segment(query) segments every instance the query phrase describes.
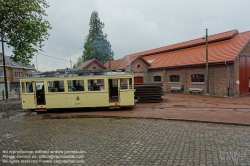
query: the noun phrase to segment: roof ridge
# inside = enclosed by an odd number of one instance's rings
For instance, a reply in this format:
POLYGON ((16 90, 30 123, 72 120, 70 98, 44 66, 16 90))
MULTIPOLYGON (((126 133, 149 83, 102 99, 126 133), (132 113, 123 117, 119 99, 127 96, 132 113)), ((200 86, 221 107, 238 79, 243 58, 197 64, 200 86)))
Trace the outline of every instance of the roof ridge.
POLYGON ((238 34, 249 33, 250 31, 250 30, 242 32, 241 32, 238 34))
MULTIPOLYGON (((201 38, 197 38, 181 42, 160 47, 139 52, 131 54, 125 55, 126 56, 130 56, 128 57, 135 56, 146 56, 152 54, 154 54, 162 52, 174 51, 180 49, 182 49, 190 47, 194 47, 196 46, 205 44, 205 40, 204 40, 200 37, 201 38), (181 46, 178 46, 179 45, 181 46)), ((208 42, 210 43, 214 42, 221 41, 233 38, 235 35, 239 33, 237 29, 233 29, 235 30, 231 30, 215 34, 209 35, 208 36, 208 42), (220 36, 222 37, 217 37, 220 36), (217 39, 212 39, 215 38, 217 39)))

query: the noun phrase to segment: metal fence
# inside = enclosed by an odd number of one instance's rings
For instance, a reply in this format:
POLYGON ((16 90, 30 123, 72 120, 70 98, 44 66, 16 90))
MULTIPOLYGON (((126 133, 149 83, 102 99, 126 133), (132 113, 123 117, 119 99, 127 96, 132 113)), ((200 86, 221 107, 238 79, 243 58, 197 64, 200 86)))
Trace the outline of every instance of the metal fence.
MULTIPOLYGON (((8 93, 8 97, 9 99, 16 98, 20 98, 20 92, 18 91, 14 92, 10 92, 8 93)), ((4 90, 3 89, 0 93, 0 100, 5 100, 6 99, 6 95, 4 90)))

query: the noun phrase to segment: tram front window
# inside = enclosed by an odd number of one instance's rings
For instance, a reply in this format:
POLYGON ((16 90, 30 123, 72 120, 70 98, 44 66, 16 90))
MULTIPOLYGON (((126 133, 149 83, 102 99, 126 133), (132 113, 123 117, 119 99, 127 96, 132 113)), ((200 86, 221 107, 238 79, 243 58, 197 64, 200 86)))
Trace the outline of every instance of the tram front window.
POLYGON ((33 89, 32 82, 22 82, 22 93, 33 93, 33 89), (25 86, 26 86, 26 87, 25 88, 25 86))

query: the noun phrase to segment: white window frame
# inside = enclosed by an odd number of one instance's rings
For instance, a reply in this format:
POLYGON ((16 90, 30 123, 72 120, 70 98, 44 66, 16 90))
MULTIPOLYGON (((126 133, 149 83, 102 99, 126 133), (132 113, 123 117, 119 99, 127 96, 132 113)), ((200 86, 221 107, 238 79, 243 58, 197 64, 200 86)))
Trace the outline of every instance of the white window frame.
POLYGON ((22 78, 22 72, 14 72, 14 78, 22 78))
POLYGON ((4 71, 2 70, 0 70, 0 77, 4 77, 4 71))

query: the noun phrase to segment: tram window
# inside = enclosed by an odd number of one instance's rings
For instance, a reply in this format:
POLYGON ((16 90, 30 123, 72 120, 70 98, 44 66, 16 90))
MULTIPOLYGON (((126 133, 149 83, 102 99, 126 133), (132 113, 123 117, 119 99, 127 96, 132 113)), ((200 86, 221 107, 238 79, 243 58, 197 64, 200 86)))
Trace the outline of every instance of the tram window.
POLYGON ((26 82, 26 92, 24 86, 22 89, 24 90, 21 90, 25 93, 33 93, 33 89, 32 82, 26 82))
POLYGON ((25 87, 25 83, 23 81, 21 84, 22 89, 22 93, 25 93, 26 92, 25 87))
POLYGON ((118 80, 116 79, 112 79, 112 83, 113 87, 118 87, 118 80))
POLYGON ((84 91, 84 80, 70 80, 66 81, 68 82, 68 90, 71 91, 84 91))
POLYGON ((122 78, 124 79, 120 79, 121 90, 122 89, 132 89, 132 78, 122 78))
POLYGON ((126 78, 122 78, 124 79, 120 79, 121 90, 122 89, 128 89, 128 79, 126 78))
POLYGON ((130 89, 134 88, 132 86, 132 78, 129 78, 129 89, 130 89))
POLYGON ((44 90, 44 82, 36 82, 36 90, 44 90))
POLYGON ((48 91, 51 92, 64 92, 64 81, 48 81, 48 91))
POLYGON ((88 80, 88 90, 91 91, 101 91, 105 90, 104 87, 104 79, 90 79, 92 80, 88 80))

